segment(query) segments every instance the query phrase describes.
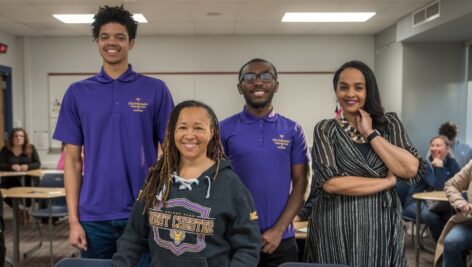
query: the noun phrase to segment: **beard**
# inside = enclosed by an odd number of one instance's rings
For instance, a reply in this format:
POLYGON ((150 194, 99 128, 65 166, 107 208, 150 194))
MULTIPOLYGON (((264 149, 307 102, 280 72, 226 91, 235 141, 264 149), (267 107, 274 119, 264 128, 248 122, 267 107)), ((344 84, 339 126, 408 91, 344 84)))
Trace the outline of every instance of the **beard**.
POLYGON ((271 105, 274 94, 274 92, 268 93, 267 97, 266 99, 254 100, 251 95, 251 94, 245 91, 243 94, 245 100, 247 105, 255 109, 259 109, 264 108, 271 105))

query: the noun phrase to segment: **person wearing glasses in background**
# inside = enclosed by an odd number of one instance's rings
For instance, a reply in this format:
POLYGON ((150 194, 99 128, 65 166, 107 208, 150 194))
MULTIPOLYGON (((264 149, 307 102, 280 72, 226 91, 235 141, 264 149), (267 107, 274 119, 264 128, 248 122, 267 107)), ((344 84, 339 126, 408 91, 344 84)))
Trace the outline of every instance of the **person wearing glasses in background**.
POLYGON ((294 236, 292 221, 303 204, 303 197, 306 190, 309 156, 304 133, 302 127, 297 123, 275 112, 272 103, 272 98, 278 89, 277 72, 275 66, 264 59, 257 58, 251 60, 242 66, 239 73, 238 91, 245 99, 246 103, 243 111, 226 119, 221 122, 221 137, 225 152, 229 158, 235 171, 252 194, 259 218, 259 224, 262 235, 261 239, 262 248, 259 266, 278 266, 283 263, 297 261, 298 255, 298 250, 294 236))

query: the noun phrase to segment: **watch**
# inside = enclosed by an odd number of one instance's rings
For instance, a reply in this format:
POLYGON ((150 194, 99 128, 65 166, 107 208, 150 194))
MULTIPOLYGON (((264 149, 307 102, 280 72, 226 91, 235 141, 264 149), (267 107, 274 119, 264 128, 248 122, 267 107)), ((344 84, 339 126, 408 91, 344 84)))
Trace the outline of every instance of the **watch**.
POLYGON ((375 137, 380 136, 381 136, 380 132, 378 130, 374 129, 374 131, 370 134, 367 136, 366 140, 369 144, 375 137))

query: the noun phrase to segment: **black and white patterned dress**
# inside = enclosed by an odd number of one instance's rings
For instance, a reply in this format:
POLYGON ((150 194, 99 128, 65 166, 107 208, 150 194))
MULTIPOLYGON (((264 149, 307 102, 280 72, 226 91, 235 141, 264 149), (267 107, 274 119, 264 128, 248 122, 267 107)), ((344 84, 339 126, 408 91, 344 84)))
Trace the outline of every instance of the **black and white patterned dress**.
MULTIPOLYGON (((331 178, 341 176, 354 176, 378 178, 385 177, 388 171, 387 167, 369 145, 367 153, 362 153, 335 119, 319 121, 314 130, 313 159, 313 185, 317 191, 317 198, 314 203, 306 246, 305 257, 307 262, 347 264, 352 267, 401 267, 406 265, 404 254, 404 233, 401 221, 401 205, 395 187, 372 195, 362 196, 351 196, 332 194, 323 191, 321 185, 331 178)), ((400 121, 395 113, 385 113, 388 124, 382 135, 389 142, 410 152, 420 160, 420 167, 415 177, 411 179, 406 179, 406 183, 413 184, 420 180, 424 172, 425 164, 411 143, 400 121)))

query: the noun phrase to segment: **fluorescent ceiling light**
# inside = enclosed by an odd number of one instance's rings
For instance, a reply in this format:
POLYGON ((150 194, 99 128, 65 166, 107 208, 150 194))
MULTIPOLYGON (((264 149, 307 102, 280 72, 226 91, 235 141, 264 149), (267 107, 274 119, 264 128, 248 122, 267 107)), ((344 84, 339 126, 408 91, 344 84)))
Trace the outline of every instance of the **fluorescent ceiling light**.
MULTIPOLYGON (((71 24, 89 24, 93 22, 93 20, 94 14, 54 14, 53 16, 64 23, 71 24)), ((140 14, 134 14, 133 16, 134 20, 135 20, 140 23, 146 23, 148 22, 146 18, 145 18, 143 14, 139 13, 140 14)))
POLYGON ((283 18, 282 17, 282 22, 365 22, 376 14, 375 12, 286 12, 283 18))
POLYGON ((93 21, 93 14, 53 14, 54 17, 64 23, 72 24, 83 23, 92 23, 93 21))
POLYGON ((138 22, 141 23, 148 23, 147 19, 145 18, 143 14, 139 13, 137 14, 133 14, 133 19, 138 22))

